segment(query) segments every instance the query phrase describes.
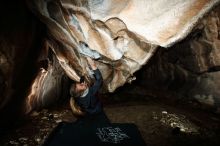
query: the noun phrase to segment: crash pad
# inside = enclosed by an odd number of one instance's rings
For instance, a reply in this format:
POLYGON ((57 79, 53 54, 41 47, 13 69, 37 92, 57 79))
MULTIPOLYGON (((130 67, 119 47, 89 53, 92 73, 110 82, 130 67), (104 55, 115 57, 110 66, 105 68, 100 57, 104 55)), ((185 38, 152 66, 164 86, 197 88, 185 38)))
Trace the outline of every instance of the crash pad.
POLYGON ((135 124, 127 123, 110 123, 100 124, 99 126, 98 122, 95 124, 90 124, 88 123, 86 124, 82 122, 78 122, 70 123, 62 122, 51 132, 49 136, 45 141, 43 145, 44 146, 145 146, 145 143, 141 136, 140 132, 135 124))

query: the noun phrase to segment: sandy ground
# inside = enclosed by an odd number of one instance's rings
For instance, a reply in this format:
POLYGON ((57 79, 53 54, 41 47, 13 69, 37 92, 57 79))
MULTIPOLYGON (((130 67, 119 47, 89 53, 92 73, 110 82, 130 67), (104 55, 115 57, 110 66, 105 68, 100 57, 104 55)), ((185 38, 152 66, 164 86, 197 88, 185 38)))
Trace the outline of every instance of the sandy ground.
MULTIPOLYGON (((192 145, 207 146, 207 145, 214 146, 220 145, 220 116, 216 114, 201 110, 190 108, 180 104, 176 105, 170 105, 157 101, 141 101, 136 102, 131 101, 127 102, 119 102, 116 104, 111 104, 105 105, 105 111, 107 115, 111 122, 118 123, 135 123, 138 127, 140 131, 143 138, 148 146, 188 146, 192 145)), ((0 145, 3 146, 13 145, 16 146, 34 146, 41 145, 53 128, 57 126, 59 122, 63 121, 72 122, 77 119, 73 116, 69 107, 63 107, 58 109, 45 109, 40 111, 36 111, 31 114, 24 122, 19 123, 17 127, 12 129, 0 139, 0 145)))

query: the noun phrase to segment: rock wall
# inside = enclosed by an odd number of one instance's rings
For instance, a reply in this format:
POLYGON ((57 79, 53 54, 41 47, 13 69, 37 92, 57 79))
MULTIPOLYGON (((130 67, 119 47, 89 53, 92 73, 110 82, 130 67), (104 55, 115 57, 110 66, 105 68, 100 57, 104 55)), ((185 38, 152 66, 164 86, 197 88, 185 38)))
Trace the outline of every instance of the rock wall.
POLYGON ((220 107, 220 91, 219 93, 220 85, 220 20, 220 7, 218 6, 203 18, 196 26, 188 37, 182 41, 169 48, 160 48, 159 50, 152 59, 146 67, 140 72, 141 76, 139 80, 145 81, 139 83, 148 90, 156 90, 159 92, 171 92, 176 93, 176 98, 181 98, 185 100, 196 100, 202 103, 218 108, 220 107))
POLYGON ((77 1, 65 0, 58 1, 50 0, 46 1, 42 0, 34 1, 27 1, 29 7, 43 23, 47 26, 49 38, 48 43, 52 49, 65 72, 72 80, 79 81, 80 76, 85 76, 87 80, 91 82, 89 71, 85 68, 89 68, 84 56, 80 53, 82 50, 81 44, 82 42, 87 44, 90 50, 97 51, 102 56, 97 62, 104 78, 104 90, 111 92, 133 79, 133 74, 143 66, 149 60, 156 50, 158 45, 166 47, 171 45, 182 39, 190 33, 192 29, 201 17, 210 10, 213 6, 217 5, 220 1, 216 0, 208 1, 210 0, 189 0, 185 1, 181 0, 166 1, 162 0, 154 1, 146 0, 130 1, 124 0, 120 1, 116 0, 96 0, 92 1, 76 0, 77 1))
MULTIPOLYGON (((27 97, 27 102, 31 109, 35 106, 49 105, 54 100, 58 100, 62 92, 60 87, 65 84, 68 89, 67 82, 62 82, 63 77, 66 80, 65 74, 73 80, 77 81, 81 75, 86 76, 88 81, 91 81, 88 75, 88 65, 85 60, 85 56, 79 53, 81 49, 80 42, 85 42, 91 50, 97 50, 100 54, 102 58, 96 61, 102 73, 104 80, 103 91, 112 92, 119 87, 135 79, 132 75, 145 64, 149 65, 152 64, 148 69, 144 71, 143 79, 141 84, 146 85, 147 90, 151 90, 152 86, 158 89, 163 89, 164 93, 172 91, 179 94, 180 97, 201 99, 206 98, 214 104, 219 103, 214 101, 218 101, 218 90, 217 82, 208 80, 205 73, 211 70, 218 68, 216 51, 218 50, 216 46, 218 43, 218 24, 219 18, 217 9, 211 12, 203 19, 199 19, 214 6, 220 1, 180 1, 166 2, 167 8, 161 7, 165 1, 160 1, 156 3, 149 1, 140 1, 136 2, 132 1, 82 1, 72 1, 64 0, 60 2, 56 1, 40 1, 28 2, 29 7, 42 22, 45 23, 48 29, 48 35, 45 41, 46 45, 44 50, 50 50, 52 57, 48 59, 48 53, 41 53, 45 56, 43 60, 48 60, 48 68, 39 71, 37 77, 33 82, 29 93, 27 97), (181 40, 189 33, 191 34, 184 40, 170 48, 165 48, 159 47, 158 51, 150 63, 148 61, 155 52, 158 45, 167 47, 181 40), (208 88, 206 86, 208 81, 213 87, 208 88), (148 5, 154 5, 153 9, 146 6, 148 5), (141 17, 138 15, 142 12, 146 12, 141 17), (161 11, 155 11, 160 8, 161 11), (114 4, 118 2, 117 6, 114 4)), ((208 76, 214 76, 209 73, 208 76)))
POLYGON ((48 107, 53 106, 57 104, 61 104, 67 100, 69 96, 69 91, 70 79, 69 79, 60 65, 55 55, 52 51, 52 50, 48 48, 48 47, 44 40, 44 44, 41 50, 42 50, 37 60, 36 60, 38 68, 37 73, 34 79, 33 81, 32 79, 31 86, 27 89, 29 89, 27 93, 25 102, 26 104, 26 111, 27 113, 34 109, 40 109, 44 107, 48 107))
POLYGON ((0 89, 1 93, 0 102, 0 112, 5 113, 19 111, 25 107, 27 113, 33 109, 48 106, 58 101, 63 97, 67 97, 68 91, 69 79, 78 81, 80 76, 85 76, 87 81, 91 84, 92 80, 89 75, 88 66, 84 55, 79 52, 82 51, 81 42, 88 44, 90 50, 96 51, 101 55, 100 59, 96 61, 104 79, 104 85, 102 90, 105 92, 113 92, 119 87, 135 79, 134 73, 146 65, 142 70, 141 76, 137 76, 139 80, 142 79, 141 84, 146 90, 157 89, 169 92, 175 92, 181 97, 194 98, 198 100, 215 106, 219 106, 219 71, 219 7, 208 13, 213 7, 219 5, 219 0, 192 0, 185 1, 181 0, 167 1, 162 0, 156 1, 146 1, 142 0, 138 1, 98 0, 93 1, 75 0, 63 0, 59 1, 53 0, 23 1, 21 0, 16 7, 6 2, 1 6, 7 9, 1 9, 1 15, 3 15, 1 23, 0 46, 0 89), (201 19, 207 13, 206 17, 201 19))

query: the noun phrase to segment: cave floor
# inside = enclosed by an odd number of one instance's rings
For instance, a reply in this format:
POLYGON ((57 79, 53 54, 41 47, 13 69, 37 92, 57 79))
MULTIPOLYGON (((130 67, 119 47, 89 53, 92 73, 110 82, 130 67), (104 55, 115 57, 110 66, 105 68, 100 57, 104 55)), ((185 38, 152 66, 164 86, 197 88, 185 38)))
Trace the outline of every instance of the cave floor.
MULTIPOLYGON (((125 103, 109 104, 105 105, 105 111, 109 119, 114 123, 135 123, 138 127, 140 131, 143 138, 148 146, 187 146, 191 145, 208 146, 206 145, 215 146, 220 145, 220 119, 219 115, 205 111, 197 110, 190 108, 180 104, 170 105, 157 101, 148 101, 136 102, 130 101, 125 103)), ((76 120, 72 114, 70 108, 63 107, 58 109, 46 109, 36 112, 38 111, 33 112, 28 119, 27 119, 15 129, 12 129, 0 139, 0 146, 15 145, 32 146, 41 145, 53 128, 57 126, 59 122, 63 121, 72 122, 76 120)))

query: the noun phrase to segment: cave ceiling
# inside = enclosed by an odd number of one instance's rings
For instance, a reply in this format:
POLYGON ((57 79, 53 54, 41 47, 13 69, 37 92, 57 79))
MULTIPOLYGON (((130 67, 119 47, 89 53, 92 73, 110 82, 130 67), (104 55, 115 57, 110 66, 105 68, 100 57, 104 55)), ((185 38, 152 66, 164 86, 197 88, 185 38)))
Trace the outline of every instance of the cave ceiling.
POLYGON ((60 87, 63 80, 62 76, 67 75, 71 80, 78 81, 81 76, 85 76, 87 81, 91 82, 90 72, 83 49, 87 49, 89 56, 94 58, 97 65, 101 72, 104 79, 103 92, 113 92, 119 87, 135 79, 134 73, 147 63, 159 47, 167 48, 186 38, 204 15, 208 13, 213 7, 219 4, 220 0, 90 0, 27 0, 27 5, 34 15, 46 26, 47 32, 41 52, 42 54, 38 59, 39 62, 46 62, 46 67, 42 67, 33 81, 26 99, 31 104, 33 99, 52 97, 60 95, 60 87), (52 52, 53 55, 49 57, 47 56, 52 52), (52 92, 56 90, 56 93, 52 92))

